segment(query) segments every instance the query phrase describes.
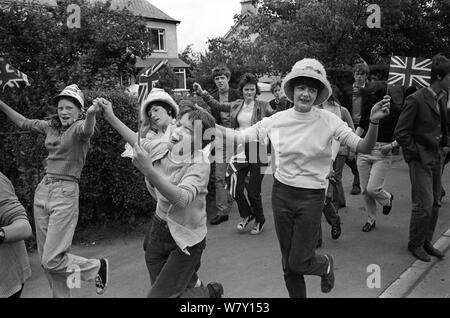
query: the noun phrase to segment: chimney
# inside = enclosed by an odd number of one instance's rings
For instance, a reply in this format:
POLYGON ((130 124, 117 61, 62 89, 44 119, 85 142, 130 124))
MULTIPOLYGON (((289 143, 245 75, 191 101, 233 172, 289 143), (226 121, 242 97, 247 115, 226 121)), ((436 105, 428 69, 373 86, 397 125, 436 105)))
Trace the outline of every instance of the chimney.
POLYGON ((253 4, 253 0, 242 0, 240 1, 241 5, 241 15, 243 15, 247 13, 249 13, 252 15, 256 15, 257 13, 257 9, 255 5, 253 4))

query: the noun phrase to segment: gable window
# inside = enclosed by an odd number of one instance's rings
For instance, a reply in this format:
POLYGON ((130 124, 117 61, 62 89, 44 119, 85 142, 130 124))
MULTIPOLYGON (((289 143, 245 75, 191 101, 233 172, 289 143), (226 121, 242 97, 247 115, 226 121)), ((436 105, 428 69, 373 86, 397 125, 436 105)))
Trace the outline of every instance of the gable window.
POLYGON ((164 51, 166 50, 165 43, 165 30, 163 29, 150 29, 150 34, 151 32, 149 44, 150 48, 154 51, 164 51))

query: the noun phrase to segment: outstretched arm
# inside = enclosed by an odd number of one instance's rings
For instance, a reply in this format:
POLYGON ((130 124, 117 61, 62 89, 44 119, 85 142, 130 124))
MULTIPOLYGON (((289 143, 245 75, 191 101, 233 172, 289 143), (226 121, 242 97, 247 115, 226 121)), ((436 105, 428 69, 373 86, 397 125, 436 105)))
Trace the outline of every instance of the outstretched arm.
POLYGON ((103 98, 98 98, 98 104, 103 110, 105 119, 109 122, 112 127, 120 134, 125 141, 132 145, 136 144, 138 135, 127 126, 114 114, 111 102, 103 98))
POLYGON ((232 103, 221 103, 213 98, 207 91, 202 89, 200 85, 201 84, 195 83, 193 84, 194 92, 201 96, 202 98, 208 106, 219 111, 224 112, 230 112, 232 107, 232 103))
POLYGON ((22 128, 23 123, 27 120, 27 118, 17 112, 1 100, 0 101, 0 110, 1 110, 6 114, 8 118, 14 122, 18 127, 22 128))
POLYGON ((99 101, 99 99, 98 98, 93 101, 93 105, 90 106, 87 111, 85 122, 84 120, 83 133, 86 135, 91 135, 94 133, 94 129, 96 124, 96 114, 101 111, 102 108, 98 105, 99 101))
POLYGON ((246 129, 240 131, 228 128, 217 124, 215 124, 217 137, 222 138, 222 136, 225 136, 225 139, 230 142, 237 142, 238 144, 256 140, 260 139, 264 139, 265 137, 260 138, 258 131, 258 123, 246 129))

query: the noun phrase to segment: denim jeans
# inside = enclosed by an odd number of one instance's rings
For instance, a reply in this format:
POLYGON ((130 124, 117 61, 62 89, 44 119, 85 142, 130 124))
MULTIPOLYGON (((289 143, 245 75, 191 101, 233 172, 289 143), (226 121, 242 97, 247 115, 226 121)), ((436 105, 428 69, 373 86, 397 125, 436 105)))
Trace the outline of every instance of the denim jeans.
POLYGON ((409 248, 416 248, 423 245, 426 241, 431 242, 432 240, 439 213, 439 204, 441 192, 441 167, 439 154, 436 154, 433 166, 425 166, 419 161, 415 160, 409 161, 409 169, 412 188, 411 194, 412 200, 412 212, 409 231, 409 248))
POLYGON ((226 188, 226 172, 228 163, 215 163, 215 178, 216 202, 216 206, 218 211, 218 215, 229 215, 233 203, 233 199, 230 193, 226 188))
POLYGON ((384 189, 384 184, 386 176, 391 167, 392 161, 392 154, 383 155, 380 150, 382 146, 388 144, 386 143, 377 142, 372 150, 370 154, 358 154, 357 162, 360 178, 363 198, 364 198, 368 215, 368 222, 371 224, 376 221, 377 215, 377 202, 382 206, 387 206, 390 202, 391 194, 384 189))
POLYGON ((328 262, 326 257, 315 253, 319 233, 322 211, 324 205, 325 191, 322 189, 311 189, 297 188, 286 185, 274 179, 272 194, 272 205, 276 232, 280 246, 282 257, 282 265, 286 287, 291 298, 307 298, 306 287, 304 279, 304 275, 324 276, 327 272, 328 262))
POLYGON ((40 257, 42 266, 48 279, 54 298, 70 297, 70 289, 67 283, 67 277, 75 272, 79 273, 82 281, 94 281, 100 267, 100 263, 99 259, 88 259, 78 256, 69 253, 74 233, 77 223, 79 211, 78 203, 79 193, 79 187, 77 182, 70 181, 50 179, 45 176, 36 189, 34 201, 34 218, 35 222, 37 247, 40 257))
POLYGON ((197 272, 201 263, 201 257, 206 245, 206 239, 195 245, 187 248, 190 255, 186 254, 177 246, 170 233, 167 223, 159 218, 155 215, 152 222, 152 227, 148 244, 146 249, 145 258, 146 264, 150 275, 150 279, 152 286, 148 295, 149 298, 210 298, 209 292, 207 286, 194 287, 198 279, 197 272))
MULTIPOLYGON (((350 166, 351 171, 354 176, 353 182, 353 186, 359 186, 360 184, 360 179, 359 172, 357 166, 357 160, 353 159, 351 160, 347 158, 345 163, 346 163, 349 168, 350 166)), ((358 155, 359 157, 359 154, 358 155)))

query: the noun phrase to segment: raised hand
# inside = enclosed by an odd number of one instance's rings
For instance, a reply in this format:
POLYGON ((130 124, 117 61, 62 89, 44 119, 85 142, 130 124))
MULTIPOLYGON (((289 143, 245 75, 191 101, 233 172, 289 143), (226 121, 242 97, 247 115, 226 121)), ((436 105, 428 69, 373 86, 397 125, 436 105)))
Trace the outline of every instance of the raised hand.
POLYGON ((88 114, 95 114, 102 111, 102 108, 100 107, 98 98, 95 98, 91 106, 88 108, 87 113, 88 114))
POLYGON ((101 108, 103 110, 104 114, 107 119, 113 117, 114 115, 113 107, 111 102, 103 98, 98 98, 98 104, 101 108))
POLYGON ((387 95, 385 96, 384 96, 382 100, 378 102, 372 107, 370 116, 370 120, 373 122, 377 122, 381 119, 387 116, 390 112, 390 103, 391 97, 387 95))
POLYGON ((204 94, 204 91, 199 83, 195 82, 193 85, 193 86, 194 93, 198 93, 196 94, 200 95, 204 94))

